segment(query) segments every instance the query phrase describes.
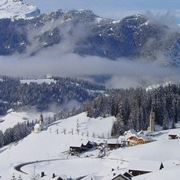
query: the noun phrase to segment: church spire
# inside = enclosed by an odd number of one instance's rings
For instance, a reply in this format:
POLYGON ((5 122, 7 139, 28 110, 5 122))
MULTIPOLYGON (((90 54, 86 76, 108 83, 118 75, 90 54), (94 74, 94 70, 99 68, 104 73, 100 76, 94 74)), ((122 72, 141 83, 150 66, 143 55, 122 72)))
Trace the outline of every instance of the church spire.
POLYGON ((156 119, 154 110, 152 108, 150 113, 149 120, 149 124, 148 131, 153 132, 155 131, 155 119, 156 119))

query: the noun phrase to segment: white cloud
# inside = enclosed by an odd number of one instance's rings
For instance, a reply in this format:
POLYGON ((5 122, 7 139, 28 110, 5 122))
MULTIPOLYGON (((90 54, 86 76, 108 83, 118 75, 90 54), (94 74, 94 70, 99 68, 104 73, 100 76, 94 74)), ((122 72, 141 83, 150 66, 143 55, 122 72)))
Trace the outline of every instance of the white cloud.
MULTIPOLYGON (((27 51, 28 53, 24 55, 16 55, 5 57, 0 57, 0 71, 2 75, 16 76, 35 77, 43 76, 49 74, 57 76, 72 77, 85 77, 93 75, 108 75, 112 76, 112 79, 108 81, 106 85, 109 87, 124 87, 139 86, 145 83, 149 84, 153 83, 157 83, 167 81, 179 82, 180 72, 178 68, 165 67, 161 65, 166 63, 169 60, 160 53, 157 55, 158 57, 156 61, 149 61, 149 63, 144 59, 133 59, 135 60, 122 59, 122 58, 116 61, 111 61, 111 60, 94 56, 79 56, 72 53, 75 43, 81 38, 87 35, 87 29, 84 29, 80 24, 73 28, 73 32, 71 37, 68 33, 70 26, 68 26, 62 31, 64 38, 60 44, 47 48, 43 50, 39 53, 34 56, 29 57, 27 54, 31 53, 35 49, 39 46, 38 42, 34 43, 33 34, 33 31, 30 35, 30 39, 34 44, 27 51)), ((167 21, 163 23, 171 24, 172 28, 175 25, 173 20, 174 16, 166 12, 165 16, 158 13, 158 16, 151 13, 147 13, 148 16, 150 16, 161 22, 163 18, 167 21)), ((46 25, 40 30, 43 31, 48 30, 57 25, 61 26, 60 21, 50 24, 46 25)), ((125 13, 120 16, 126 15, 125 13)), ((129 10, 127 13, 131 13, 129 10)))
POLYGON ((160 82, 167 81, 179 82, 179 77, 180 73, 179 69, 169 68, 160 66, 155 63, 145 63, 141 61, 137 60, 120 59, 117 61, 113 61, 103 58, 96 57, 92 56, 88 56, 84 57, 73 54, 65 54, 61 55, 53 48, 48 50, 44 51, 33 57, 12 56, 10 57, 0 57, 0 70, 1 74, 5 75, 22 77, 37 77, 49 74, 57 76, 70 77, 79 77, 95 75, 110 75, 114 78, 107 82, 107 87, 122 87, 139 86, 146 82, 147 84, 156 83, 160 82))

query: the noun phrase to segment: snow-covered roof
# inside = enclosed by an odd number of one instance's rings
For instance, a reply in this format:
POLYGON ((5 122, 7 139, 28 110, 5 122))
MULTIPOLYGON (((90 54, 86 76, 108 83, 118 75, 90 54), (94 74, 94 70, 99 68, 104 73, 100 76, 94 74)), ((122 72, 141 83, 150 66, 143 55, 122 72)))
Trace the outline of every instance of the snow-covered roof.
POLYGON ((34 129, 39 129, 40 128, 40 124, 36 123, 38 124, 35 124, 34 129))
POLYGON ((57 81, 51 78, 46 78, 42 79, 24 79, 19 81, 23 84, 28 84, 32 83, 43 84, 44 83, 49 84, 54 83, 55 85, 56 82, 57 81))
POLYGON ((130 162, 128 167, 126 167, 130 170, 134 170, 147 171, 156 171, 160 169, 161 162, 151 161, 139 161, 141 160, 137 161, 130 162))
POLYGON ((173 132, 169 132, 168 135, 175 135, 179 136, 179 133, 173 132))
POLYGON ((81 145, 85 145, 89 142, 88 141, 87 139, 78 140, 78 139, 74 141, 73 142, 71 145, 71 147, 81 147, 81 145))
POLYGON ((121 142, 121 141, 118 140, 120 139, 108 139, 107 142, 109 144, 117 144, 121 142))
POLYGON ((141 130, 141 133, 136 132, 134 129, 132 129, 130 130, 125 132, 124 135, 125 139, 127 140, 131 137, 136 137, 140 139, 147 140, 145 141, 150 141, 153 140, 149 137, 143 134, 141 130))
POLYGON ((129 138, 131 136, 138 136, 137 132, 133 129, 131 129, 129 130, 124 132, 124 136, 127 138, 129 138))
POLYGON ((125 141, 127 139, 123 136, 119 136, 118 141, 121 142, 125 141))

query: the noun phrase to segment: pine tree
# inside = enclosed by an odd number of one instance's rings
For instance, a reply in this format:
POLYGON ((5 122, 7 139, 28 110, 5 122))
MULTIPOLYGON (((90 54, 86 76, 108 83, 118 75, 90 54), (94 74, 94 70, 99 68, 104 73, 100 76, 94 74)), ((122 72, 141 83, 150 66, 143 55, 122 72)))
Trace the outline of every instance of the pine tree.
POLYGON ((17 180, 14 174, 13 175, 11 180, 17 180))
POLYGON ((18 180, 23 180, 21 176, 22 175, 19 175, 18 180))
POLYGON ((4 135, 2 131, 0 129, 0 149, 4 144, 4 135))

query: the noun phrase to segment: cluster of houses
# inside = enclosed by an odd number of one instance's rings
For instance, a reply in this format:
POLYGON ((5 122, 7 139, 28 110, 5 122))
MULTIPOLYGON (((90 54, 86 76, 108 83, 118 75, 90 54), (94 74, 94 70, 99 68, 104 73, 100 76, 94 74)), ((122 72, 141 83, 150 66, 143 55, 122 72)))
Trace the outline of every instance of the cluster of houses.
MULTIPOLYGON (((135 177, 141 175, 142 175, 153 172, 162 170, 164 167, 163 163, 162 162, 144 161, 139 161, 135 162, 135 161, 130 163, 126 170, 125 169, 123 170, 118 167, 115 169, 112 168, 111 173, 112 173, 109 177, 108 175, 108 179, 113 180, 132 180, 134 176, 135 177)), ((90 175, 83 177, 78 180, 92 180, 101 179, 102 177, 97 176, 93 175, 90 175)))
MULTIPOLYGON (((132 180, 132 178, 137 176, 149 173, 156 171, 156 172, 163 169, 164 168, 164 164, 162 162, 140 161, 136 161, 138 162, 132 161, 128 166, 126 170, 122 170, 117 167, 117 169, 112 169, 112 176, 109 178, 112 180, 132 180)), ((65 176, 59 176, 54 173, 53 173, 51 178, 49 179, 56 180, 72 180, 72 178, 68 178, 65 176)), ((77 180, 93 180, 98 179, 93 175, 87 175, 89 176, 85 176, 77 178, 77 180)), ((41 172, 40 178, 46 177, 46 176, 45 172, 41 172)))
POLYGON ((121 136, 117 139, 110 139, 102 140, 92 141, 84 140, 78 143, 71 146, 70 145, 70 150, 69 150, 71 155, 79 155, 82 153, 83 153, 97 149, 99 149, 100 153, 99 157, 102 157, 106 155, 105 151, 107 151, 125 147, 148 143, 153 141, 150 137, 143 134, 143 131, 138 133, 134 130, 129 130, 124 133, 124 136, 121 136))
MULTIPOLYGON (((121 136, 117 139, 109 139, 105 140, 102 142, 90 142, 82 143, 77 146, 71 146, 70 149, 70 153, 74 155, 74 154, 78 154, 84 152, 94 149, 98 148, 99 149, 103 152, 105 148, 111 150, 123 147, 131 146, 136 145, 149 143, 153 141, 151 137, 152 136, 146 136, 148 135, 143 132, 145 131, 141 131, 137 133, 136 131, 132 129, 133 130, 126 131, 123 136, 121 136)), ((152 111, 151 110, 149 121, 149 125, 148 129, 147 129, 149 133, 153 133, 155 130, 155 113, 152 111)))
MULTIPOLYGON (((78 144, 70 146, 70 154, 73 155, 79 155, 82 153, 84 153, 92 150, 99 149, 100 151, 99 157, 102 157, 106 155, 105 151, 109 150, 113 150, 119 148, 127 147, 136 145, 149 143, 153 141, 152 137, 148 135, 149 134, 143 131, 137 132, 136 131, 132 129, 130 130, 125 132, 123 136, 119 136, 119 138, 117 139, 106 139, 99 141, 101 140, 96 140, 96 142, 88 141, 87 140, 85 141, 79 142, 78 144)), ((155 115, 152 111, 151 113, 150 116, 150 124, 149 122, 148 132, 152 133, 153 132, 155 131, 155 115)))
POLYGON ((73 155, 78 155, 85 152, 92 150, 97 148, 97 143, 89 141, 83 141, 75 145, 70 146, 70 154, 73 155))
POLYGON ((34 133, 38 133, 42 131, 44 128, 44 119, 42 114, 41 114, 39 119, 37 123, 35 124, 34 129, 34 133))

